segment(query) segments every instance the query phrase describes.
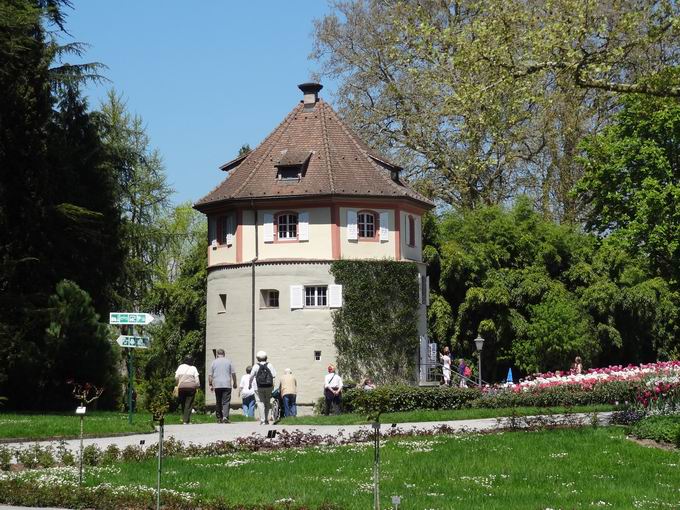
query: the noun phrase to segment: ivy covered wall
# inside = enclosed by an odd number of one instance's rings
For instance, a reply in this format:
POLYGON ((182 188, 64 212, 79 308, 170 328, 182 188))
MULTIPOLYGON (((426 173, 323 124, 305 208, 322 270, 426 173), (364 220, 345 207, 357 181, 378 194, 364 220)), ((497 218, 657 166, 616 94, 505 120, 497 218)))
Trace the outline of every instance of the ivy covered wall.
POLYGON ((392 382, 414 380, 419 342, 417 326, 419 302, 418 270, 416 264, 386 260, 367 261, 363 260, 341 260, 332 263, 331 272, 337 283, 343 285, 343 307, 333 312, 334 339, 338 354, 338 364, 340 372, 345 377, 359 382, 362 377, 368 376, 380 384, 392 382))

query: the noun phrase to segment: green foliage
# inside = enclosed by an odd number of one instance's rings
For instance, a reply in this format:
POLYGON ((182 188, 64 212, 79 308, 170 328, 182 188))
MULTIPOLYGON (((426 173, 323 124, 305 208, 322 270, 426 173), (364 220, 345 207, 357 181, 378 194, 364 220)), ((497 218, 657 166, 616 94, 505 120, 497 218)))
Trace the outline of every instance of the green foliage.
POLYGON ((419 343, 417 331, 418 295, 418 271, 415 264, 385 260, 371 261, 340 260, 332 263, 330 271, 337 283, 343 285, 343 308, 333 311, 334 340, 338 355, 340 373, 356 380, 367 374, 380 383, 411 380, 415 371, 416 354, 419 343))
MULTIPOLYGON (((587 215, 589 227, 599 234, 611 234, 633 254, 642 254, 654 273, 661 276, 676 289, 680 280, 680 218, 677 207, 680 197, 680 161, 677 154, 680 149, 680 101, 676 98, 656 98, 630 95, 622 99, 622 109, 616 116, 613 123, 600 134, 586 139, 582 144, 585 154, 582 160, 585 173, 577 189, 588 208, 587 215)), ((658 81, 678 81, 680 69, 670 69, 657 78, 658 81)))
POLYGON ((483 394, 477 388, 435 387, 416 387, 400 385, 379 387, 370 391, 355 389, 345 391, 343 395, 343 405, 346 411, 373 415, 379 413, 432 409, 462 409, 466 408, 489 409, 502 409, 522 407, 533 407, 538 408, 584 406, 603 404, 621 404, 634 401, 636 393, 640 388, 640 382, 615 382, 595 384, 590 390, 584 390, 579 387, 565 385, 519 392, 503 390, 483 394))
POLYGON ((65 407, 70 403, 74 405, 70 387, 67 382, 90 383, 105 390, 98 402, 103 407, 114 407, 120 395, 120 381, 116 362, 117 357, 109 337, 108 327, 99 321, 99 316, 95 313, 90 297, 73 282, 63 281, 57 285, 55 294, 49 298, 50 322, 47 332, 47 341, 43 352, 45 372, 38 378, 40 391, 47 400, 43 402, 43 409, 47 407, 65 407))
POLYGON ((480 392, 476 389, 470 389, 435 387, 417 387, 402 385, 378 386, 375 390, 366 391, 361 389, 346 390, 343 394, 343 405, 346 411, 373 415, 377 413, 408 411, 419 409, 458 409, 469 407, 470 403, 480 397, 480 392))
POLYGON ((121 214, 122 234, 126 255, 123 268, 124 272, 119 290, 121 305, 130 309, 139 307, 156 279, 158 270, 167 271, 161 264, 166 261, 164 250, 172 239, 161 227, 161 219, 170 212, 169 198, 173 191, 167 183, 160 154, 149 147, 150 141, 141 118, 130 114, 122 97, 111 90, 99 113, 100 136, 105 148, 109 170, 115 177, 116 188, 115 193, 121 214))
POLYGON ((481 207, 473 211, 451 211, 441 216, 436 242, 441 268, 439 291, 433 290, 428 318, 430 336, 441 345, 450 342, 456 355, 471 358, 475 351, 473 340, 479 332, 486 340, 483 352, 484 380, 503 379, 509 366, 527 373, 568 368, 576 355, 581 357, 586 366, 604 366, 610 364, 646 362, 676 357, 680 343, 677 314, 680 309, 680 296, 661 278, 649 273, 644 259, 630 255, 616 239, 601 240, 572 226, 556 224, 540 216, 526 199, 520 199, 509 209, 496 206, 481 207))
POLYGON ((651 416, 643 419, 633 426, 631 430, 632 435, 641 439, 651 439, 656 441, 674 444, 676 447, 680 448, 680 414, 673 416, 651 416))
MULTIPOLYGON (((114 287, 121 268, 119 228, 119 214, 113 194, 114 180, 105 163, 106 156, 98 136, 97 123, 78 91, 78 66, 72 66, 70 75, 57 59, 69 48, 58 48, 47 34, 46 22, 56 22, 59 29, 63 28, 62 6, 69 3, 58 1, 40 2, 19 1, 3 4, 0 13, 0 54, 3 62, 0 81, 3 98, 0 104, 0 227, 4 241, 0 246, 0 356, 4 361, 0 371, 0 393, 9 398, 8 405, 13 408, 37 407, 41 409, 64 404, 62 373, 47 372, 52 362, 47 356, 55 341, 45 335, 51 319, 47 300, 62 279, 72 280, 91 297, 94 310, 101 314, 108 312, 115 297, 114 287)), ((109 366, 102 366, 102 373, 109 373, 109 366)))

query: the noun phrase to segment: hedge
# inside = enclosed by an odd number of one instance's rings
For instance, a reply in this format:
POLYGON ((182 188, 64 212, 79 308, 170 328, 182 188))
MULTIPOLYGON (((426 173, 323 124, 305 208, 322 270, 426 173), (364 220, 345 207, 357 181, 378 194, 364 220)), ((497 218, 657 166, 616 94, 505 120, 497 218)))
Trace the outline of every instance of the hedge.
POLYGON ((343 405, 346 412, 366 413, 409 411, 425 409, 500 408, 523 407, 562 407, 605 404, 621 404, 634 402, 636 393, 640 387, 640 382, 630 381, 616 381, 593 385, 591 389, 585 389, 575 385, 565 385, 519 392, 502 389, 482 392, 476 388, 435 387, 385 386, 368 391, 357 389, 346 390, 343 394, 343 405))

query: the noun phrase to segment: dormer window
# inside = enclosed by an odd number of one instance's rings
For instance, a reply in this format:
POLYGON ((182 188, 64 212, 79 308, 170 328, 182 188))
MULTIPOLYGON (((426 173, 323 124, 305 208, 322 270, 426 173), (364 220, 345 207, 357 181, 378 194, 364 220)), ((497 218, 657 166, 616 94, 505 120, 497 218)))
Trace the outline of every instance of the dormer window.
POLYGON ((300 167, 278 167, 277 179, 287 181, 296 181, 300 179, 301 175, 301 171, 300 167))
POLYGON ((277 170, 277 180, 282 181, 295 182, 301 180, 305 173, 307 166, 313 152, 306 150, 286 149, 281 151, 279 159, 274 163, 277 170))

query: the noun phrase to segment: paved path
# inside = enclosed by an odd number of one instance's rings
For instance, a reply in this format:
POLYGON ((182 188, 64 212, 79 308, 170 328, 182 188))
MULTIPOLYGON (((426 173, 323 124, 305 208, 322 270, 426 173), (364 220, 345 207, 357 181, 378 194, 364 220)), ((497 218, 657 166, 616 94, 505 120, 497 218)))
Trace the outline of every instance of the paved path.
MULTIPOLYGON (((271 430, 294 432, 299 431, 324 435, 337 435, 341 433, 348 435, 360 430, 371 430, 371 425, 280 425, 262 426, 255 422, 237 422, 229 424, 216 424, 165 425, 165 439, 172 437, 185 443, 193 443, 199 445, 205 445, 218 441, 232 441, 238 438, 254 435, 265 436, 271 430)), ((482 419, 409 423, 401 423, 396 426, 400 431, 433 430, 445 425, 456 431, 475 430, 491 430, 509 426, 509 419, 482 419)), ((125 436, 84 439, 84 445, 95 444, 103 449, 112 444, 123 448, 129 445, 139 445, 143 440, 146 447, 158 441, 158 433, 149 433, 125 436)), ((557 420, 566 423, 572 423, 576 418, 585 424, 590 423, 592 414, 573 414, 571 415, 559 415, 544 418, 557 420)), ((79 439, 65 441, 68 447, 74 450, 79 449, 79 439)), ((6 443, 5 446, 16 447, 26 447, 37 442, 26 442, 22 443, 6 443)), ((601 424, 607 423, 611 413, 597 413, 601 424)), ((519 418, 519 427, 532 420, 541 419, 540 417, 519 418)), ((41 445, 57 445, 58 441, 40 441, 41 445)), ((391 424, 382 424, 381 429, 384 433, 391 428, 391 424)))

